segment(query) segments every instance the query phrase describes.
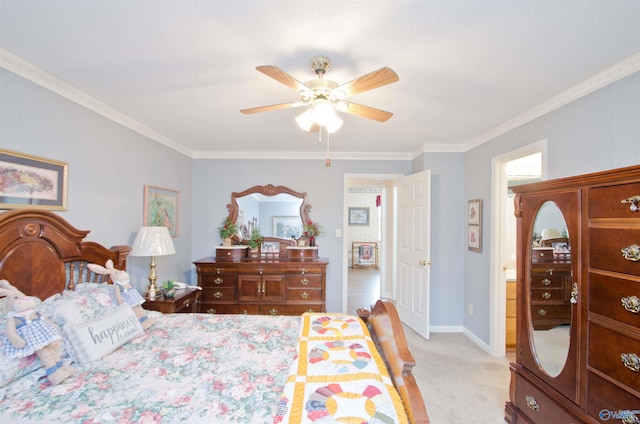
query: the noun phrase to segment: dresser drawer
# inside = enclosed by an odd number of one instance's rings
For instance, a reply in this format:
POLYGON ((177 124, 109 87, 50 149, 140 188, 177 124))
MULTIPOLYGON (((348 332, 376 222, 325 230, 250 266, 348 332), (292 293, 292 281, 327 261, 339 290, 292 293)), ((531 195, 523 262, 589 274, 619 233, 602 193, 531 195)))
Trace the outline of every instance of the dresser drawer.
POLYGON ((594 228, 589 230, 589 255, 591 268, 595 268, 599 269, 640 276, 640 260, 635 261, 625 258, 622 253, 622 249, 634 245, 640 245, 640 229, 602 229, 594 228))
POLYGON ((259 305, 249 305, 227 304, 208 304, 200 303, 200 312, 204 313, 215 314, 246 314, 255 315, 259 314, 259 305))
MULTIPOLYGON (((630 207, 632 203, 622 203, 622 201, 634 196, 640 196, 640 183, 633 183, 629 184, 624 184, 605 187, 598 187, 589 189, 589 218, 640 218, 640 210, 632 211, 630 207)), ((640 202, 635 204, 640 208, 640 202)))
POLYGON ((299 274, 293 275, 288 274, 286 277, 287 287, 298 287, 302 288, 307 287, 320 288, 322 285, 322 275, 308 274, 303 275, 299 274))
POLYGON ((292 266, 290 265, 285 267, 285 272, 288 274, 298 274, 302 275, 307 274, 322 274, 323 270, 322 266, 318 264, 303 264, 299 265, 292 266))
MULTIPOLYGON (((640 419, 640 397, 626 391, 596 374, 592 372, 588 372, 587 413, 599 422, 608 424, 621 423, 623 418, 620 411, 624 414, 634 414, 639 421, 640 419)), ((635 422, 630 420, 629 423, 635 422)))
POLYGON ((201 298, 201 301, 206 302, 227 302, 235 300, 235 287, 217 287, 215 288, 204 288, 201 298))
POLYGON ((640 308, 640 282, 617 278, 594 273, 589 273, 589 311, 640 328, 640 313, 637 309, 640 308), (625 303, 628 309, 625 309, 625 303))
POLYGON ((311 303, 310 304, 300 305, 285 305, 281 304, 267 305, 260 305, 260 314, 267 315, 294 315, 292 316, 300 315, 306 312, 324 312, 324 306, 320 303, 315 304, 311 303))
POLYGON ((582 422, 566 412, 546 394, 520 375, 516 375, 515 398, 515 404, 525 415, 535 423, 574 424, 582 422))
POLYGON ((289 301, 318 302, 322 301, 322 291, 318 289, 298 288, 290 288, 286 290, 286 300, 289 301))
POLYGON ((636 391, 640 391, 640 369, 634 371, 626 366, 621 356, 623 354, 635 356, 635 365, 640 368, 640 341, 631 338, 605 328, 590 322, 588 338, 589 342, 588 361, 588 368, 595 369, 607 375, 612 379, 636 391))
POLYGON ((542 288, 538 289, 531 289, 531 299, 534 303, 543 302, 547 302, 551 304, 556 303, 561 303, 566 302, 564 295, 564 290, 560 288, 542 288))
POLYGON ((207 274, 203 274, 200 279, 200 283, 202 287, 232 287, 235 285, 236 277, 235 275, 229 275, 207 274))

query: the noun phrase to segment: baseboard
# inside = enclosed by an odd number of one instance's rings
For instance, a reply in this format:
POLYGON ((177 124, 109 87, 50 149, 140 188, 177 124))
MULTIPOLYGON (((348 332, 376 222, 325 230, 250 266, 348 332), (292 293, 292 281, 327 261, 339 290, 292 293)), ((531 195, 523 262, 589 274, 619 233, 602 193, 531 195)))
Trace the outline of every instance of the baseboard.
POLYGON ((491 354, 491 350, 489 345, 479 338, 473 333, 468 330, 468 329, 464 328, 463 333, 472 341, 488 354, 491 354))
POLYGON ((461 326, 430 326, 430 332, 435 333, 462 333, 463 331, 463 327, 461 326))

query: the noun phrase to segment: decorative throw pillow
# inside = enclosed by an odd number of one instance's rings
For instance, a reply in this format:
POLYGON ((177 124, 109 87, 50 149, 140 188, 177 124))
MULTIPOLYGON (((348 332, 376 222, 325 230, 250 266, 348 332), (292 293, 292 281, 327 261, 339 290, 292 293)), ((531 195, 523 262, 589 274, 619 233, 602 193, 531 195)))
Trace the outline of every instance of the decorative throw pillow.
POLYGON ((114 300, 114 290, 112 286, 107 284, 87 283, 83 283, 78 285, 75 291, 66 290, 60 295, 56 295, 46 300, 39 306, 39 310, 48 318, 60 327, 67 325, 78 324, 92 320, 102 316, 107 313, 114 310, 117 306, 114 300))
POLYGON ((73 355, 80 364, 85 364, 99 359, 107 355, 137 336, 143 333, 143 329, 133 309, 128 304, 122 304, 118 308, 95 320, 78 324, 64 326, 64 330, 74 351, 73 355))

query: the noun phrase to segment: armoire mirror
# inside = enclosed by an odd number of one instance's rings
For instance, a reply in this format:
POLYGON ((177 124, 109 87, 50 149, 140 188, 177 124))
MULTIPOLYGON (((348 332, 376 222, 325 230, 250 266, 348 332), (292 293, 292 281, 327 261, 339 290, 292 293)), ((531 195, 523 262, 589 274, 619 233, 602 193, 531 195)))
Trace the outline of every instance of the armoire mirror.
POLYGON ((570 242, 566 222, 559 207, 553 201, 545 201, 537 212, 533 227, 531 255, 530 298, 533 342, 539 365, 548 374, 554 378, 563 370, 568 355, 570 344, 570 331, 573 299, 570 242))
POLYGON ((258 227, 265 240, 274 239, 289 239, 293 236, 297 238, 301 235, 302 223, 310 221, 309 211, 311 206, 307 204, 307 194, 303 192, 298 192, 284 186, 269 185, 255 186, 241 192, 232 192, 231 197, 231 203, 227 206, 229 210, 229 219, 239 224, 244 237, 248 237, 252 228, 258 227))

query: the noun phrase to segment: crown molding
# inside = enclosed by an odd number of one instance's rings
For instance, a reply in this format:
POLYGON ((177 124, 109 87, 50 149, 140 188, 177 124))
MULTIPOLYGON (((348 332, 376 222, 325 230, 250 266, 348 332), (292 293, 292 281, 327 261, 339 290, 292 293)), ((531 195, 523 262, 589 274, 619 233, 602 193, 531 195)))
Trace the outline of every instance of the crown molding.
POLYGON ((478 146, 540 117, 581 98, 640 70, 640 51, 623 60, 599 72, 533 108, 497 126, 485 133, 469 141, 466 145, 465 152, 478 146))
POLYGON ((191 156, 191 152, 179 143, 148 127, 133 119, 129 116, 109 106, 90 95, 13 54, 4 49, 0 48, 0 67, 8 70, 65 98, 115 122, 140 134, 177 151, 187 156, 191 156))
MULTIPOLYGON (((270 159, 275 160, 279 159, 294 160, 325 160, 327 156, 326 152, 251 152, 229 151, 196 151, 192 153, 192 158, 197 159, 270 159)), ((330 152, 329 156, 332 161, 341 160, 362 160, 366 161, 377 160, 412 160, 412 154, 401 152, 330 152)))

